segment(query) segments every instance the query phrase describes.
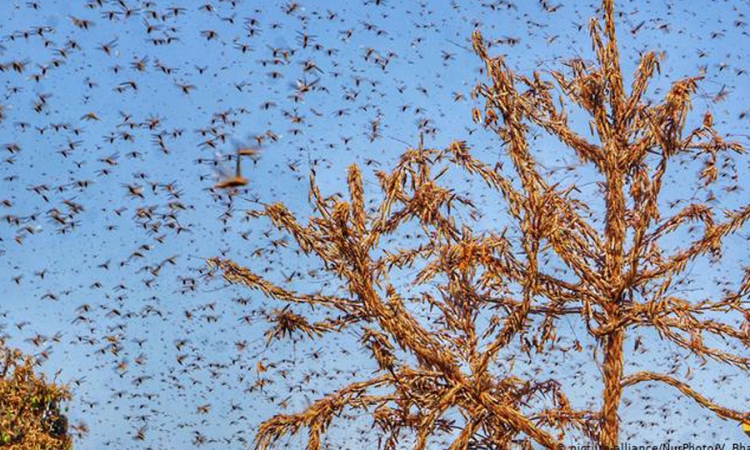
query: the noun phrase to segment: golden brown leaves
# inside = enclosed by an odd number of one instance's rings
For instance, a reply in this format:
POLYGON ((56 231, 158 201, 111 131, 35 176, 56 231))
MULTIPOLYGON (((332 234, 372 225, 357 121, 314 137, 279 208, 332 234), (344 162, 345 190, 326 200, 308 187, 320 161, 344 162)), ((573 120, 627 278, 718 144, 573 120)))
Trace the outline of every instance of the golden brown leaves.
POLYGON ((67 419, 61 412, 62 404, 70 399, 70 395, 66 387, 46 382, 43 376, 39 376, 34 373, 34 362, 32 358, 23 356, 20 352, 6 347, 4 342, 0 339, 0 404, 0 447, 21 450, 67 450, 72 448, 72 440, 68 433, 67 419))

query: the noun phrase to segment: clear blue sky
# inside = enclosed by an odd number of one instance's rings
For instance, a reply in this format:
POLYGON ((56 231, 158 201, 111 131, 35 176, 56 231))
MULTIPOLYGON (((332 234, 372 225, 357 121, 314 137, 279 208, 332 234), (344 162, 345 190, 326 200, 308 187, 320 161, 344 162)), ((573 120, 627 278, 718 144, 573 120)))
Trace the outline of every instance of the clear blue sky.
MULTIPOLYGON (((420 120, 429 118, 426 144, 440 147, 455 139, 467 140, 482 158, 492 162, 502 151, 497 140, 471 122, 471 88, 481 79, 479 60, 468 50, 471 31, 478 26, 488 39, 517 38, 517 45, 499 43, 490 50, 506 54, 509 66, 521 72, 559 68, 561 58, 592 56, 585 26, 598 5, 564 0, 554 12, 546 12, 537 1, 491 2, 307 1, 298 4, 267 1, 111 1, 1 0, 0 7, 0 104, 4 118, 0 124, 0 202, 0 218, 19 217, 23 224, 0 222, 0 319, 10 343, 35 354, 50 350, 43 370, 67 382, 80 379, 70 413, 72 423, 85 421, 91 430, 76 448, 190 448, 197 432, 209 440, 203 448, 243 448, 242 436, 250 443, 256 424, 275 413, 291 387, 322 368, 311 352, 322 346, 327 373, 371 371, 372 367, 355 352, 343 358, 336 348, 353 348, 353 336, 320 344, 277 345, 259 355, 266 324, 258 320, 248 324, 241 320, 265 302, 259 295, 201 278, 205 258, 222 252, 279 280, 295 271, 306 272, 309 262, 273 254, 252 259, 251 252, 266 245, 266 225, 242 220, 250 197, 285 202, 294 210, 306 214, 308 161, 317 159, 320 183, 329 193, 343 188, 346 167, 354 162, 387 168, 407 145, 417 143, 420 120), (226 197, 217 201, 208 190, 216 180, 211 166, 217 153, 232 153, 232 138, 242 141, 269 130, 281 138, 266 145, 260 162, 244 164, 250 187, 245 199, 236 198, 225 225, 226 197), (290 373, 262 394, 244 390, 256 380, 255 363, 275 360, 290 373), (136 210, 151 206, 152 223, 162 223, 158 231, 144 226, 136 210), (204 145, 209 127, 228 141, 214 140, 216 149, 204 145), (295 101, 297 85, 317 81, 313 90, 295 101), (59 342, 31 343, 33 337, 58 335, 59 342), (163 263, 156 277, 150 271, 175 254, 175 264, 163 263), (373 122, 379 123, 379 136, 370 136, 373 122), (173 182, 176 199, 162 185, 173 182), (247 341, 248 349, 238 352, 236 342, 247 341), (132 439, 145 426, 145 441, 132 439), (25 67, 20 74, 12 69, 14 61, 25 67), (195 407, 210 404, 207 415, 195 407), (115 353, 107 337, 119 342, 115 353)), ((745 135, 749 111, 747 0, 682 2, 616 1, 624 68, 631 73, 639 50, 664 50, 666 57, 652 97, 657 99, 672 80, 705 71, 701 97, 693 105, 699 114, 720 91, 728 95, 712 106, 718 130, 745 135)), ((736 425, 711 418, 688 402, 675 403, 675 391, 660 387, 652 392, 653 409, 670 404, 670 417, 640 434, 641 404, 621 410, 634 445, 653 441, 742 442, 736 425)), ((697 371, 694 382, 710 396, 739 410, 748 406, 744 374, 716 383, 717 370, 697 371)), ((542 138, 536 151, 549 167, 573 162, 574 157, 542 138)), ((314 378, 309 388, 324 392, 342 384, 345 375, 314 378)), ((716 193, 731 206, 748 196, 744 181, 738 191, 716 193)), ((746 241, 727 250, 729 262, 739 264, 747 251, 746 241)), ((693 192, 681 178, 669 178, 670 195, 693 192)), ((287 411, 299 410, 315 392, 292 396, 287 411)), ((357 429, 332 431, 357 449, 357 429)), ((494 224, 496 200, 482 199, 489 224, 494 224)), ((642 364, 655 369, 665 363, 656 356, 645 356, 642 364)), ((589 394, 581 385, 572 388, 584 405, 589 394)), ((695 270, 712 280, 708 265, 697 265, 695 270)))

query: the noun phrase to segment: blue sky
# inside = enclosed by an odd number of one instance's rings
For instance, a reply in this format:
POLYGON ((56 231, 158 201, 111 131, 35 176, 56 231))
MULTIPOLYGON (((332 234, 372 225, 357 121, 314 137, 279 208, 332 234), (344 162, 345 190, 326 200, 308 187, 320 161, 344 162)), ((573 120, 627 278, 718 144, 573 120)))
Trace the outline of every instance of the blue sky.
MULTIPOLYGON (((250 200, 283 201, 301 215, 308 213, 307 176, 311 161, 317 161, 318 178, 325 192, 343 190, 347 165, 363 163, 369 191, 376 186, 370 170, 388 168, 408 144, 417 145, 421 121, 428 118, 425 144, 440 147, 456 139, 466 140, 482 159, 495 162, 503 153, 498 140, 471 122, 471 88, 484 78, 468 41, 475 26, 489 39, 517 38, 518 44, 497 43, 490 51, 505 54, 509 66, 520 72, 558 68, 566 57, 593 57, 585 26, 597 10, 594 2, 562 2, 555 12, 545 12, 538 2, 491 2, 303 1, 298 4, 267 1, 156 2, 90 2, 3 0, 0 4, 0 84, 3 119, 0 123, 0 202, 0 218, 20 217, 21 226, 5 220, 0 225, 0 321, 10 343, 34 354, 49 350, 43 370, 73 384, 72 423, 84 421, 91 430, 76 448, 190 448, 198 432, 208 440, 204 448, 244 448, 258 422, 274 414, 291 387, 313 374, 305 395, 292 395, 287 411, 298 410, 317 393, 332 389, 352 372, 372 371, 371 363, 356 353, 355 336, 347 335, 332 341, 263 347, 263 320, 242 321, 267 303, 259 295, 203 278, 205 258, 223 253, 280 281, 294 271, 307 272, 313 263, 282 251, 251 258, 252 252, 267 245, 267 224, 244 220, 245 211, 257 205, 250 200), (245 160, 248 192, 231 200, 232 217, 224 216, 229 201, 208 191, 215 182, 214 161, 234 152, 234 142, 271 131, 279 141, 265 144, 258 164, 245 160), (264 392, 250 391, 257 361, 275 361, 289 372, 264 392), (162 226, 158 229, 143 227, 146 209, 162 226), (295 101, 297 86, 315 82, 315 88, 295 101), (37 346, 30 341, 37 335, 60 338, 37 346), (195 406, 211 404, 209 412, 202 415, 195 406), (21 74, 11 69, 13 61, 25 66, 21 74), (133 439, 144 426, 145 441, 133 439), (70 218, 71 204, 83 208, 70 218), (319 346, 328 358, 314 358, 319 346), (352 349, 350 356, 342 356, 339 347, 352 349), (183 7, 175 18, 169 7, 183 7), (115 352, 107 339, 119 342, 115 352), (63 227, 52 216, 63 217, 63 227)), ((623 69, 632 74, 639 51, 663 50, 662 74, 653 83, 652 98, 659 98, 676 78, 704 73, 700 97, 692 103, 697 116, 710 107, 720 132, 748 135, 747 19, 748 1, 617 2, 623 69)), ((643 398, 635 394, 634 406, 620 411, 635 444, 651 439, 709 443, 742 440, 736 425, 712 418, 665 387, 651 392, 654 409, 668 403, 671 416, 640 434, 643 398)), ((709 396, 740 410, 748 404, 742 373, 717 383, 720 372, 710 367, 696 372, 694 381, 709 396)), ((573 163, 574 155, 543 136, 534 145, 541 161, 551 167, 573 163)), ((727 247, 728 264, 718 272, 732 278, 745 259, 746 240, 727 247)), ((486 226, 503 227, 498 199, 482 198, 486 226)), ((685 178, 685 173, 668 178, 668 196, 678 197, 695 192, 685 178)), ((360 419, 354 426, 331 433, 356 449, 359 431, 370 426, 360 419)), ((728 208, 748 199, 744 181, 738 191, 716 193, 728 208)), ((713 280, 716 269, 701 261, 693 268, 699 283, 713 280)), ((656 368, 666 363, 657 354, 644 356, 638 364, 656 368)), ((573 388, 585 405, 591 388, 584 383, 573 388)), ((456 189, 472 196, 474 185, 457 183, 456 189)), ((595 191, 584 189, 585 200, 596 204, 595 191)), ((583 373, 596 374, 595 365, 583 365, 583 373)), ((739 173, 747 173, 747 160, 740 159, 739 173)), ((584 171, 579 185, 593 184, 584 171)), ((299 440, 291 440, 288 448, 300 448, 299 440)))

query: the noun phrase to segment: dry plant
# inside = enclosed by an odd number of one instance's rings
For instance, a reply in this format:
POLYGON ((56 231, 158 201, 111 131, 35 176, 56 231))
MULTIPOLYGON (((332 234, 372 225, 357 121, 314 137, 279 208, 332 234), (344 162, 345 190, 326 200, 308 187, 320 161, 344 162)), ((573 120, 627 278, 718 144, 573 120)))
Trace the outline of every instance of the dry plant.
POLYGON ((0 340, 0 448, 20 450, 60 450, 72 448, 72 440, 68 433, 67 419, 61 410, 62 403, 71 399, 66 387, 47 382, 42 374, 36 376, 34 358, 22 355, 20 351, 6 347, 4 342, 0 340))
POLYGON ((612 0, 603 0, 604 27, 594 18, 589 26, 597 61, 569 60, 566 72, 551 72, 552 81, 513 73, 500 57, 490 56, 480 33, 472 35, 473 48, 484 63, 489 82, 476 87, 475 94, 487 101, 482 111, 474 110, 474 118, 500 137, 515 174, 506 177, 498 167, 475 160, 465 142, 455 142, 443 150, 419 148, 406 150, 393 170, 376 174, 382 192, 374 203, 365 199, 360 169, 354 164, 348 171, 348 202, 339 195, 323 197, 312 173, 310 199, 315 211, 305 225, 282 204, 273 204, 256 213, 293 238, 301 251, 315 258, 339 282, 340 294, 300 293, 278 285, 229 259, 215 258, 208 263, 230 283, 243 285, 287 305, 269 314, 273 324, 268 339, 303 335, 312 339, 354 328, 379 370, 372 378, 354 382, 321 398, 299 414, 277 415, 259 425, 255 443, 257 449, 266 450, 283 436, 306 430, 308 450, 320 449, 322 433, 346 410, 357 410, 371 416, 385 448, 398 448, 408 440, 419 450, 424 450, 438 433, 451 439, 450 450, 541 446, 549 449, 578 438, 609 448, 620 443, 620 408, 624 390, 642 383, 664 383, 722 418, 744 423, 750 414, 717 405, 671 372, 663 373, 649 371, 623 372, 631 351, 624 348, 624 338, 637 329, 652 330, 653 343, 668 342, 688 356, 747 372, 750 312, 746 299, 750 289, 750 270, 735 290, 725 289, 723 297, 699 300, 682 296, 677 288, 689 278, 688 264, 701 257, 721 258, 721 245, 750 219, 750 206, 727 212, 719 219, 715 206, 695 202, 663 218, 663 179, 671 162, 683 157, 705 162, 699 181, 709 187, 726 166, 719 161, 743 150, 739 144, 725 141, 713 128, 710 113, 692 132, 684 129, 698 78, 677 80, 659 103, 644 100, 651 76, 660 68, 655 52, 643 53, 628 93, 624 85, 615 32, 612 0), (576 409, 556 379, 524 379, 514 373, 512 353, 524 356, 532 367, 551 355, 583 351, 579 342, 566 348, 557 324, 564 317, 579 320, 601 357, 600 401, 596 409, 576 409), (576 187, 550 183, 530 150, 529 130, 543 130, 575 153, 583 168, 600 176, 603 198, 600 214, 579 197, 576 187), (506 205, 508 220, 518 231, 516 238, 504 230, 475 232, 455 211, 475 209, 473 201, 440 184, 449 171, 480 178, 506 205), (590 117, 592 141, 571 129, 564 100, 590 117), (416 230, 422 243, 390 251, 384 243, 404 229, 416 230), (675 251, 667 250, 668 238, 682 228, 695 226, 700 236, 675 251), (545 270, 555 259, 563 271, 545 270), (728 343, 719 347, 708 346, 707 340, 728 343), (319 310, 333 312, 320 321, 319 310))

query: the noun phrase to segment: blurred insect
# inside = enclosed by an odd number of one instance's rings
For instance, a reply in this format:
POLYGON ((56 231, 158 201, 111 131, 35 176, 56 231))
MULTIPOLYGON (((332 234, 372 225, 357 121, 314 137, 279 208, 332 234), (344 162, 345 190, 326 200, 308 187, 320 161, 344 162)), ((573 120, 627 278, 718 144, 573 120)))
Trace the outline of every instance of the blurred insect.
POLYGON ((220 162, 225 159, 218 151, 215 156, 216 163, 220 178, 220 180, 215 184, 214 188, 219 189, 228 189, 242 187, 248 185, 248 180, 242 176, 241 167, 241 161, 243 156, 248 156, 256 162, 260 155, 260 149, 256 147, 248 147, 235 143, 236 148, 234 157, 236 161, 235 174, 228 173, 222 166, 220 162))

